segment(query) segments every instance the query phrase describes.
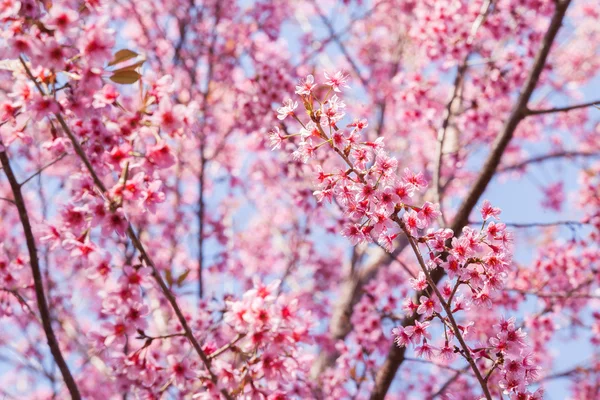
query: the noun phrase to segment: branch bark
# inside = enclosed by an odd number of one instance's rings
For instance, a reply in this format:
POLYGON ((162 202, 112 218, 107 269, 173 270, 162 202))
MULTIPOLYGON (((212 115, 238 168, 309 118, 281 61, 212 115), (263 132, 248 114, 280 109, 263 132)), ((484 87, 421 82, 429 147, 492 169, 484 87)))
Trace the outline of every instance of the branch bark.
MULTIPOLYGON (((451 229, 458 234, 468 223, 468 217, 493 177, 504 153, 519 123, 526 115, 528 103, 541 75, 554 40, 560 28, 567 9, 571 0, 557 2, 549 27, 542 41, 542 45, 536 56, 531 70, 515 105, 502 130, 492 145, 492 150, 485 162, 481 172, 472 188, 461 205, 451 225, 451 229)), ((376 377, 375 384, 371 393, 371 400, 383 400, 399 367, 403 363, 405 355, 405 348, 399 348, 393 343, 386 358, 376 377)), ((446 275, 442 269, 436 269, 430 274, 435 285, 446 275)), ((415 312, 403 321, 402 326, 412 325, 418 316, 415 312)))
POLYGON ((25 202, 21 190, 21 186, 18 182, 14 174, 10 164, 9 159, 3 144, 0 144, 3 149, 0 153, 0 161, 7 177, 14 197, 14 203, 18 210, 20 220, 23 228, 29 255, 37 303, 41 318, 44 332, 52 355, 61 373, 66 386, 72 398, 77 400, 81 399, 80 392, 68 366, 61 352, 59 344, 52 327, 50 314, 47 301, 45 297, 43 282, 35 241, 30 222, 25 202))
MULTIPOLYGON (((176 300, 175 296, 170 290, 153 261, 147 252, 131 223, 128 224, 127 234, 135 248, 139 251, 142 259, 153 271, 152 275, 175 313, 177 318, 183 329, 186 337, 194 349, 201 359, 208 372, 211 381, 218 387, 218 383, 217 376, 212 372, 211 365, 211 361, 194 335, 183 313, 176 300)), ((70 129, 68 125, 60 113, 56 113, 55 116, 62 128, 74 147, 75 152, 84 164, 96 187, 100 190, 102 194, 106 194, 108 191, 92 165, 81 145, 70 129)), ((46 95, 43 90, 33 75, 27 64, 21 56, 20 60, 28 76, 34 83, 42 95, 46 95)), ((233 400, 232 396, 224 389, 220 391, 227 400, 233 400)))
POLYGON ((567 151, 562 151, 533 157, 529 159, 514 164, 499 168, 497 172, 505 172, 517 170, 521 169, 531 164, 535 164, 544 162, 550 160, 561 158, 574 158, 578 157, 591 158, 600 157, 600 152, 567 151))
POLYGON ((527 116, 547 114, 553 113, 566 112, 577 109, 586 108, 588 107, 600 105, 600 99, 595 101, 581 104, 570 106, 562 107, 558 107, 549 109, 527 110, 527 116))
MULTIPOLYGON (((202 299, 204 295, 204 284, 203 280, 204 260, 204 227, 205 207, 204 194, 206 183, 206 177, 205 173, 208 160, 206 156, 206 136, 204 133, 206 127, 207 115, 207 104, 210 92, 210 88, 213 77, 214 69, 214 56, 217 37, 216 30, 220 20, 220 4, 218 1, 215 6, 215 18, 210 41, 207 58, 208 60, 208 69, 206 79, 206 86, 202 94, 203 101, 202 104, 202 121, 199 131, 199 137, 200 143, 199 147, 200 167, 198 179, 198 189, 199 193, 198 206, 198 212, 197 214, 199 227, 198 240, 198 290, 199 298, 202 299)), ((195 74, 195 70, 190 73, 195 74)))

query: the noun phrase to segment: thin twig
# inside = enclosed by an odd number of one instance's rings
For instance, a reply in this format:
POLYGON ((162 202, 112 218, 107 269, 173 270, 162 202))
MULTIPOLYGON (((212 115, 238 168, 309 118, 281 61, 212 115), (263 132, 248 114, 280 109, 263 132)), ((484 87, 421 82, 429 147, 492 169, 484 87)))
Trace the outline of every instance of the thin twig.
MULTIPOLYGON (((592 223, 587 222, 572 220, 559 220, 561 221, 543 222, 519 223, 507 222, 503 222, 507 227, 518 228, 528 228, 549 227, 560 226, 564 225, 569 226, 578 226, 589 225, 592 223)), ((473 221, 468 223, 470 225, 481 226, 482 222, 473 221)))
POLYGON ((15 201, 12 199, 7 198, 3 197, 0 197, 0 200, 8 202, 14 205, 15 205, 15 201))
POLYGON ((562 152, 557 152, 533 157, 529 159, 510 165, 498 168, 498 173, 511 171, 515 170, 519 170, 531 164, 541 163, 545 161, 550 160, 561 158, 577 158, 575 157, 593 158, 600 157, 600 152, 569 151, 560 151, 562 152))
POLYGON ((458 371, 441 386, 439 390, 431 395, 428 399, 431 400, 441 395, 447 390, 449 386, 457 380, 463 373, 467 371, 469 367, 468 366, 458 371))
POLYGON ((577 109, 586 108, 594 106, 600 105, 600 100, 596 100, 596 101, 579 104, 571 106, 559 107, 547 109, 539 109, 535 110, 527 109, 526 114, 527 116, 547 114, 553 113, 566 112, 577 109))
POLYGON ((361 82, 364 88, 368 88, 368 84, 367 80, 363 77, 357 63, 353 59, 350 54, 345 45, 339 38, 336 33, 334 28, 329 20, 322 11, 318 5, 316 0, 312 0, 313 5, 323 23, 326 27, 330 35, 337 44, 340 50, 354 71, 355 74, 361 82))
POLYGON ((65 157, 66 157, 68 153, 62 153, 61 155, 52 161, 43 166, 37 171, 22 182, 21 181, 20 186, 23 186, 32 179, 39 175, 46 169, 50 167, 61 160, 65 157))
POLYGON ((217 357, 233 347, 233 346, 246 336, 245 334, 237 334, 235 338, 230 342, 220 348, 214 352, 209 355, 209 359, 213 359, 217 357))
POLYGON ((421 269, 430 282, 430 285, 437 297, 445 312, 455 336, 457 339, 462 349, 462 354, 470 365, 473 372, 480 385, 487 400, 492 400, 487 383, 477 365, 471 354, 471 350, 467 345, 457 324, 449 304, 445 300, 438 288, 436 283, 432 281, 431 276, 418 247, 413 238, 408 231, 403 221, 396 216, 395 217, 395 221, 400 227, 406 235, 421 268, 421 269))

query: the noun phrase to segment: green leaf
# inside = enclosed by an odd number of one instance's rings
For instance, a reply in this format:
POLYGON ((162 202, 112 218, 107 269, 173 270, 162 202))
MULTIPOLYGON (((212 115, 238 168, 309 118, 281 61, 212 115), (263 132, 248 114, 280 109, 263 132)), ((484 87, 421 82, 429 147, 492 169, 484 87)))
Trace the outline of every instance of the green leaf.
POLYGON ((123 71, 119 71, 114 73, 110 78, 113 82, 120 84, 132 84, 136 82, 140 79, 141 75, 137 72, 132 70, 127 70, 123 71))
POLYGON ((190 273, 190 269, 186 269, 186 271, 181 274, 176 281, 178 286, 182 286, 183 283, 189 274, 190 273))
POLYGON ((132 51, 127 49, 117 51, 114 55, 113 59, 108 65, 108 66, 112 66, 117 64, 134 58, 138 56, 138 54, 132 51))

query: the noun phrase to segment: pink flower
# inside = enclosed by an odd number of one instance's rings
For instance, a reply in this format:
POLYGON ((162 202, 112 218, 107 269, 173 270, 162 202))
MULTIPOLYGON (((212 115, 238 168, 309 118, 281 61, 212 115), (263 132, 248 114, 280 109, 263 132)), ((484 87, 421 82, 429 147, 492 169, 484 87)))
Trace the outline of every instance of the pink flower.
POLYGON ((340 87, 349 88, 346 82, 349 76, 341 71, 338 71, 333 75, 330 76, 326 71, 324 74, 326 80, 325 85, 331 86, 335 92, 341 92, 340 87))
POLYGON ((416 174, 406 167, 402 179, 406 183, 411 185, 415 190, 419 191, 427 186, 427 182, 424 178, 422 172, 416 174))
POLYGON ((188 359, 184 358, 180 360, 174 355, 167 356, 167 360, 170 366, 170 370, 175 386, 183 391, 186 387, 187 382, 190 382, 196 378, 196 375, 190 366, 188 359))
POLYGON ((486 220, 491 217, 498 219, 501 212, 502 211, 498 208, 492 207, 490 202, 488 200, 484 200, 483 204, 481 208, 481 214, 483 219, 486 220))
POLYGON ((84 57, 85 61, 90 65, 99 67, 104 65, 112 56, 112 50, 115 42, 113 35, 109 34, 106 29, 102 24, 92 24, 87 28, 85 32, 80 38, 78 42, 78 47, 80 52, 84 57))
POLYGON ((146 153, 146 157, 149 162, 154 165, 162 169, 168 168, 175 164, 176 160, 170 149, 169 145, 166 142, 162 141, 155 145, 148 148, 146 153))
POLYGON ((268 135, 270 143, 272 150, 278 149, 280 148, 282 143, 285 138, 286 137, 281 134, 279 127, 274 127, 269 133, 268 135))
POLYGON ((29 110, 33 113, 34 118, 41 119, 45 117, 50 114, 54 114, 59 112, 59 106, 57 102, 52 98, 47 96, 43 96, 36 92, 32 97, 32 101, 29 106, 29 110))
POLYGON ((125 238, 127 229, 128 229, 129 223, 122 210, 119 208, 113 212, 106 215, 102 222, 102 235, 109 235, 116 231, 118 235, 125 238))
POLYGON ((425 202, 421 207, 418 213, 418 217, 423 220, 425 225, 429 225, 435 221, 441 214, 439 210, 439 204, 433 204, 429 202, 425 202))
POLYGON ((78 18, 78 13, 74 10, 64 7, 60 4, 53 4, 49 12, 43 19, 44 24, 48 29, 52 29, 64 33, 71 27, 78 18))
POLYGON ((355 245, 365 240, 364 234, 360 226, 355 224, 348 224, 342 229, 341 235, 348 238, 353 245, 355 245))
POLYGON ((428 283, 425 274, 421 271, 418 276, 417 278, 411 278, 409 279, 409 283, 412 288, 417 291, 421 291, 425 289, 428 285, 428 283))
POLYGON ((392 234, 386 233, 388 234, 382 234, 379 236, 378 243, 388 252, 392 252, 394 245, 394 241, 398 235, 397 233, 393 234, 392 234))
POLYGON ((392 329, 392 334, 395 336, 394 341, 398 346, 399 347, 404 347, 408 345, 408 344, 412 342, 411 339, 412 332, 407 332, 405 328, 401 326, 392 329))
POLYGON ((412 198, 414 194, 414 186, 404 183, 400 182, 395 185, 393 190, 398 197, 400 202, 406 202, 412 198))
POLYGON ((283 106, 279 107, 277 110, 278 114, 280 114, 276 117, 280 120, 284 120, 285 118, 294 114, 294 110, 297 108, 298 104, 297 102, 293 102, 291 99, 287 99, 283 104, 283 106))
POLYGON ((552 184, 543 189, 545 198, 542 201, 542 206, 550 210, 558 211, 562 211, 562 205, 565 201, 564 186, 563 182, 558 182, 553 184, 552 184))
POLYGON ((295 92, 296 94, 309 96, 312 92, 313 89, 317 86, 314 82, 314 79, 313 75, 309 74, 304 80, 300 82, 300 84, 296 86, 296 90, 295 92))
POLYGON ((426 227, 424 221, 418 217, 418 213, 411 209, 403 214, 402 218, 411 236, 416 237, 418 236, 418 231, 426 227))
POLYGON ((62 45, 57 42, 54 38, 50 38, 46 40, 45 45, 44 51, 42 52, 42 56, 44 60, 45 66, 53 70, 60 71, 64 69, 66 61, 68 57, 68 49, 62 45))
POLYGON ((156 205, 165 201, 165 193, 161 190, 162 184, 161 180, 157 180, 150 183, 147 189, 142 191, 142 194, 139 203, 140 207, 144 208, 153 213, 156 213, 156 205))
POLYGON ((102 108, 108 105, 114 104, 119 95, 118 91, 115 89, 113 85, 105 84, 101 91, 94 94, 94 100, 92 104, 93 108, 102 108))
POLYGON ((183 120, 185 116, 185 107, 181 104, 173 105, 168 97, 164 97, 160 102, 158 106, 158 109, 154 114, 152 119, 154 124, 171 136, 178 132, 183 125, 183 120))
POLYGON ((304 163, 307 163, 309 159, 313 158, 317 149, 310 138, 307 139, 300 142, 296 151, 294 151, 292 155, 295 160, 300 160, 304 163))
POLYGON ((419 300, 420 304, 417 310, 417 314, 423 314, 426 318, 432 316, 433 312, 440 313, 441 311, 441 306, 438 301, 434 299, 434 297, 421 296, 419 300))
POLYGON ((415 347, 415 353, 417 357, 422 357, 429 360, 433 358, 435 354, 436 348, 430 345, 425 341, 419 346, 415 347))
POLYGON ((130 305, 124 316, 126 323, 133 325, 137 329, 145 330, 147 326, 147 322, 145 318, 149 313, 149 309, 144 303, 136 302, 130 305))
POLYGON ((416 320, 414 326, 405 327, 405 331, 408 330, 410 331, 405 333, 409 334, 412 338, 414 343, 419 343, 423 337, 424 338, 429 340, 431 339, 431 335, 427 330, 430 324, 429 322, 425 322, 421 323, 420 321, 416 320))

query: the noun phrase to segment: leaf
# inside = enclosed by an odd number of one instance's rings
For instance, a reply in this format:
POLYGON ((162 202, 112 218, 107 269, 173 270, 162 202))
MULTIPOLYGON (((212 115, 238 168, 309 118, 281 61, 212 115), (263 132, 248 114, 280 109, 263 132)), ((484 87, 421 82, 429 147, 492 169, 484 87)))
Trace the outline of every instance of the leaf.
POLYGON ((143 65, 146 61, 145 59, 140 61, 139 61, 131 65, 127 66, 117 69, 114 71, 115 73, 123 71, 129 71, 134 70, 139 67, 143 65))
POLYGON ((125 61, 129 60, 138 56, 138 54, 132 51, 127 49, 117 51, 114 55, 113 60, 109 62, 108 66, 112 66, 125 61))
POLYGON ((166 280, 170 288, 172 286, 173 282, 173 278, 172 274, 170 270, 166 270, 165 276, 165 280, 166 280))
POLYGON ((186 271, 181 274, 178 278, 176 282, 178 286, 181 286, 189 274, 190 273, 190 269, 186 269, 186 271))
POLYGON ((120 84, 132 84, 136 82, 140 79, 141 75, 138 72, 134 71, 127 70, 125 71, 120 71, 113 74, 110 78, 113 82, 120 84))

